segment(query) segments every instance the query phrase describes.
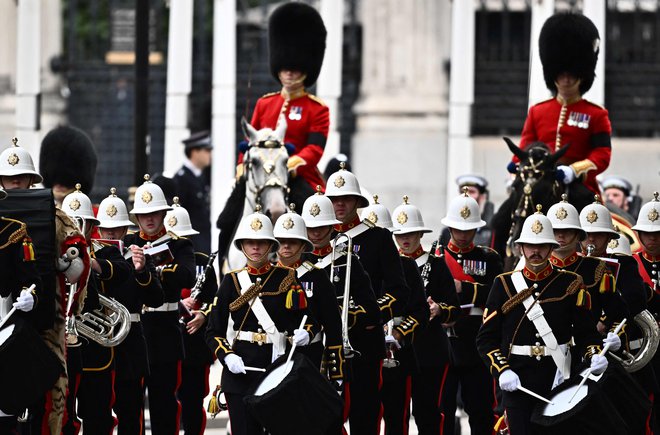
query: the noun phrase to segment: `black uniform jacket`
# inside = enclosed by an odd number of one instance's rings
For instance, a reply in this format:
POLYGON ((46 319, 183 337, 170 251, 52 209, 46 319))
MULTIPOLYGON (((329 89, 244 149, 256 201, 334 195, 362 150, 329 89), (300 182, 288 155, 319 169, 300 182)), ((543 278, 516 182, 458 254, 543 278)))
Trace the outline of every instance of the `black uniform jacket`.
MULTIPOLYGON (((165 311, 145 312, 142 316, 142 320, 150 364, 155 364, 182 360, 184 355, 182 338, 179 327, 179 314, 177 309, 176 311, 165 311)), ((192 288, 195 281, 195 263, 193 247, 189 239, 180 238, 167 243, 174 259, 170 264, 156 266, 160 269, 159 278, 163 291, 163 303, 179 303, 182 288, 192 288)), ((126 246, 132 245, 143 246, 150 242, 138 232, 126 236, 124 242, 126 246)))
POLYGON ((572 272, 555 270, 549 265, 537 274, 524 267, 522 272, 529 288, 517 294, 511 278, 512 272, 501 274, 495 280, 487 301, 483 316, 483 324, 477 336, 477 348, 483 360, 489 368, 492 375, 497 379, 504 370, 511 368, 519 377, 522 385, 541 395, 549 394, 557 368, 551 356, 537 357, 510 354, 510 345, 545 345, 543 339, 539 337, 535 325, 527 318, 523 300, 531 295, 542 308, 546 319, 559 345, 569 343, 573 336, 577 347, 576 355, 583 355, 587 359, 600 351, 601 340, 596 330, 588 305, 588 297, 581 278, 572 272))
POLYGON ((653 257, 644 252, 634 254, 634 257, 638 264, 638 268, 640 271, 640 275, 646 285, 647 305, 648 309, 657 320, 660 319, 660 286, 658 283, 660 271, 660 257, 653 257), (640 267, 642 267, 645 273, 641 273, 640 267))
POLYGON ((472 244, 465 248, 460 248, 450 241, 443 251, 445 265, 454 261, 463 272, 451 278, 461 281, 461 291, 458 295, 459 305, 474 304, 474 309, 464 309, 464 315, 459 318, 454 327, 454 333, 450 338, 453 364, 457 366, 467 366, 482 363, 475 345, 476 336, 482 322, 482 316, 477 313, 484 308, 495 277, 503 272, 502 260, 499 254, 494 250, 484 246, 476 246, 472 244))
MULTIPOLYGON (((394 317, 404 315, 406 301, 408 300, 410 291, 405 280, 400 257, 389 230, 378 227, 372 227, 353 238, 353 247, 370 279, 380 309, 383 323, 394 317)), ((359 217, 349 224, 334 225, 337 232, 345 232, 360 224, 359 217)))
MULTIPOLYGON (((125 260, 117 247, 113 245, 104 245, 94 241, 90 256, 96 259, 101 269, 101 273, 91 272, 87 288, 87 295, 83 308, 83 312, 90 312, 100 307, 99 294, 110 298, 114 289, 122 288, 133 276, 133 267, 125 260)), ((83 371, 98 371, 114 367, 115 349, 111 347, 105 347, 91 340, 83 340, 82 353, 83 371)))
MULTIPOLYGON (((263 329, 250 306, 256 294, 251 293, 259 287, 252 286, 243 296, 237 276, 241 270, 229 272, 223 279, 208 316, 208 326, 206 332, 206 344, 212 349, 220 362, 224 365, 225 356, 230 353, 235 353, 241 357, 246 366, 265 368, 271 364, 272 356, 272 344, 263 344, 235 339, 231 345, 227 339, 227 331, 229 316, 233 321, 234 331, 259 332, 263 329)), ((258 291, 258 296, 279 332, 289 335, 300 325, 303 315, 309 315, 304 328, 310 333, 310 339, 320 330, 308 307, 286 308, 287 295, 298 286, 294 270, 268 264, 259 270, 248 267, 249 278, 254 284, 260 277, 262 286, 258 291)), ((225 367, 222 373, 221 384, 225 392, 241 394, 262 377, 263 373, 250 371, 245 374, 233 374, 225 367)))
MULTIPOLYGON (((369 276, 365 271, 357 255, 352 254, 349 290, 349 314, 348 318, 349 338, 352 347, 360 352, 362 358, 381 359, 385 356, 384 335, 381 328, 380 312, 369 276)), ((346 264, 347 256, 336 257, 334 271, 329 264, 323 269, 334 285, 336 296, 336 303, 339 307, 341 312, 345 290, 346 276, 346 264)), ((333 251, 330 245, 323 248, 316 249, 310 254, 305 254, 304 258, 315 264, 333 251)))
POLYGON ((210 188, 207 173, 203 172, 201 176, 197 177, 189 168, 183 165, 173 178, 176 183, 178 197, 180 205, 188 211, 190 218, 192 227, 201 233, 191 237, 195 250, 202 252, 210 252, 211 248, 210 238, 211 234, 210 207, 210 188))

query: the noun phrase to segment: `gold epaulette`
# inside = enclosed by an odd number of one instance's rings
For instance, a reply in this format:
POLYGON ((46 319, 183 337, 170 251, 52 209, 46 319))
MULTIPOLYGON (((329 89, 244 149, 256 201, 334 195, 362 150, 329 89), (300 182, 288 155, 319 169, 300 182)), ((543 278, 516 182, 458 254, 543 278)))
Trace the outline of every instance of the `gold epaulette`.
POLYGON ((574 272, 563 269, 559 269, 558 272, 561 273, 571 275, 573 276, 574 280, 567 289, 567 294, 573 294, 579 290, 580 288, 584 287, 584 283, 582 277, 578 274, 574 272))
POLYGON ((280 95, 280 94, 279 90, 278 92, 270 92, 263 95, 262 96, 261 98, 267 98, 272 97, 276 95, 280 95))
POLYGON ((311 94, 307 94, 310 99, 314 101, 323 106, 326 106, 326 103, 319 97, 315 95, 311 94))
POLYGON ((6 242, 0 246, 0 249, 3 249, 12 244, 17 243, 23 240, 27 235, 27 225, 20 221, 13 219, 4 217, 0 217, 1 221, 9 222, 1 231, 0 229, 0 234, 9 228, 10 228, 11 224, 18 224, 19 228, 12 232, 7 238, 6 242))

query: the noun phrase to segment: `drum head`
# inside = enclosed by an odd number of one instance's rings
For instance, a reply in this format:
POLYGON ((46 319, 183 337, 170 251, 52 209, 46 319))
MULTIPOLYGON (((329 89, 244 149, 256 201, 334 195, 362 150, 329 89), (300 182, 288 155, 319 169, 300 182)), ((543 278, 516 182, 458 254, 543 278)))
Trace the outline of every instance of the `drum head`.
POLYGON ((564 413, 572 409, 576 406, 587 396, 588 391, 588 387, 586 384, 578 389, 578 385, 571 386, 570 388, 564 390, 553 396, 551 400, 554 404, 546 404, 543 410, 542 414, 551 417, 564 413), (576 397, 573 397, 574 393, 576 397))
POLYGON ((291 371, 293 367, 293 360, 288 363, 285 362, 271 371, 264 377, 254 393, 255 396, 261 396, 278 386, 291 371))
POLYGON ((12 324, 0 330, 0 345, 4 344, 6 341, 12 334, 16 325, 12 324))

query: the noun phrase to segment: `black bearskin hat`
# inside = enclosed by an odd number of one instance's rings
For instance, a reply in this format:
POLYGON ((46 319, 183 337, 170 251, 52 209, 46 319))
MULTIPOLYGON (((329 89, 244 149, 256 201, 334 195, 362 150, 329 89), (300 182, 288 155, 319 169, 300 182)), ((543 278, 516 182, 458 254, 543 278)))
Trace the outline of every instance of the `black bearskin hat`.
POLYGON ((49 132, 44 138, 41 144, 39 167, 39 171, 43 178, 43 185, 49 188, 56 184, 73 188, 77 182, 81 184, 83 193, 89 194, 93 188, 97 165, 97 155, 91 140, 82 130, 67 126, 59 126, 49 132))
POLYGON ((321 16, 314 8, 306 4, 294 2, 285 4, 277 8, 272 14, 269 21, 269 46, 271 74, 279 82, 278 74, 281 70, 286 69, 302 72, 306 74, 304 85, 309 88, 316 82, 322 65, 326 44, 326 37, 327 33, 321 16))
POLYGON ((591 20, 583 15, 572 13, 558 13, 547 19, 541 30, 539 38, 539 53, 542 64, 546 85, 555 95, 556 91, 555 80, 560 74, 567 72, 582 80, 579 89, 582 96, 592 87, 595 76, 595 69, 599 52, 600 37, 597 29, 591 20))

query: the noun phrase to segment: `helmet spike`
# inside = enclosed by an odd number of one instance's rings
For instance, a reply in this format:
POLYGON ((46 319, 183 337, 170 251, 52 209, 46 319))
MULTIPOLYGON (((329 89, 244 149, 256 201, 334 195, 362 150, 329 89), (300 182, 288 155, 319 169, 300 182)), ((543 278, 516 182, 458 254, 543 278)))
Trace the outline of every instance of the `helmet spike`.
POLYGON ((654 198, 653 200, 657 202, 658 200, 659 202, 659 197, 660 193, 656 191, 654 192, 653 193, 654 198))
POLYGON ((115 187, 111 187, 110 190, 110 196, 112 197, 116 197, 116 189, 115 187))
POLYGON ((322 195, 322 187, 321 185, 317 185, 316 188, 316 194, 321 195, 322 195))
POLYGON ((346 166, 346 162, 341 161, 339 165, 341 170, 345 170, 346 166))
POLYGON ((260 204, 257 204, 255 207, 255 212, 257 213, 261 213, 262 208, 260 204))
POLYGON ((179 201, 179 197, 178 196, 174 196, 176 197, 173 197, 173 206, 180 207, 179 201))
POLYGON ((569 202, 567 201, 568 195, 565 193, 563 193, 561 196, 562 203, 563 202, 569 202))
POLYGON ((373 195, 374 203, 377 204, 378 204, 379 196, 377 195, 373 195))
POLYGON ((75 186, 76 191, 80 191, 82 186, 81 185, 80 183, 76 183, 75 186))
POLYGON ((17 137, 13 137, 11 140, 14 147, 18 147, 18 139, 17 137))
POLYGON ((541 204, 537 204, 536 207, 536 211, 537 209, 536 213, 538 214, 542 214, 542 206, 541 204))
POLYGON ((407 195, 404 195, 403 198, 404 204, 406 204, 407 206, 409 198, 407 195))
POLYGON ((294 203, 290 203, 289 206, 289 212, 294 213, 295 213, 295 207, 296 207, 294 203))
POLYGON ((150 182, 150 176, 149 174, 145 174, 143 177, 143 178, 145 181, 146 182, 150 182))
POLYGON ((466 197, 470 196, 468 195, 469 189, 467 186, 463 186, 462 191, 463 195, 466 197))

